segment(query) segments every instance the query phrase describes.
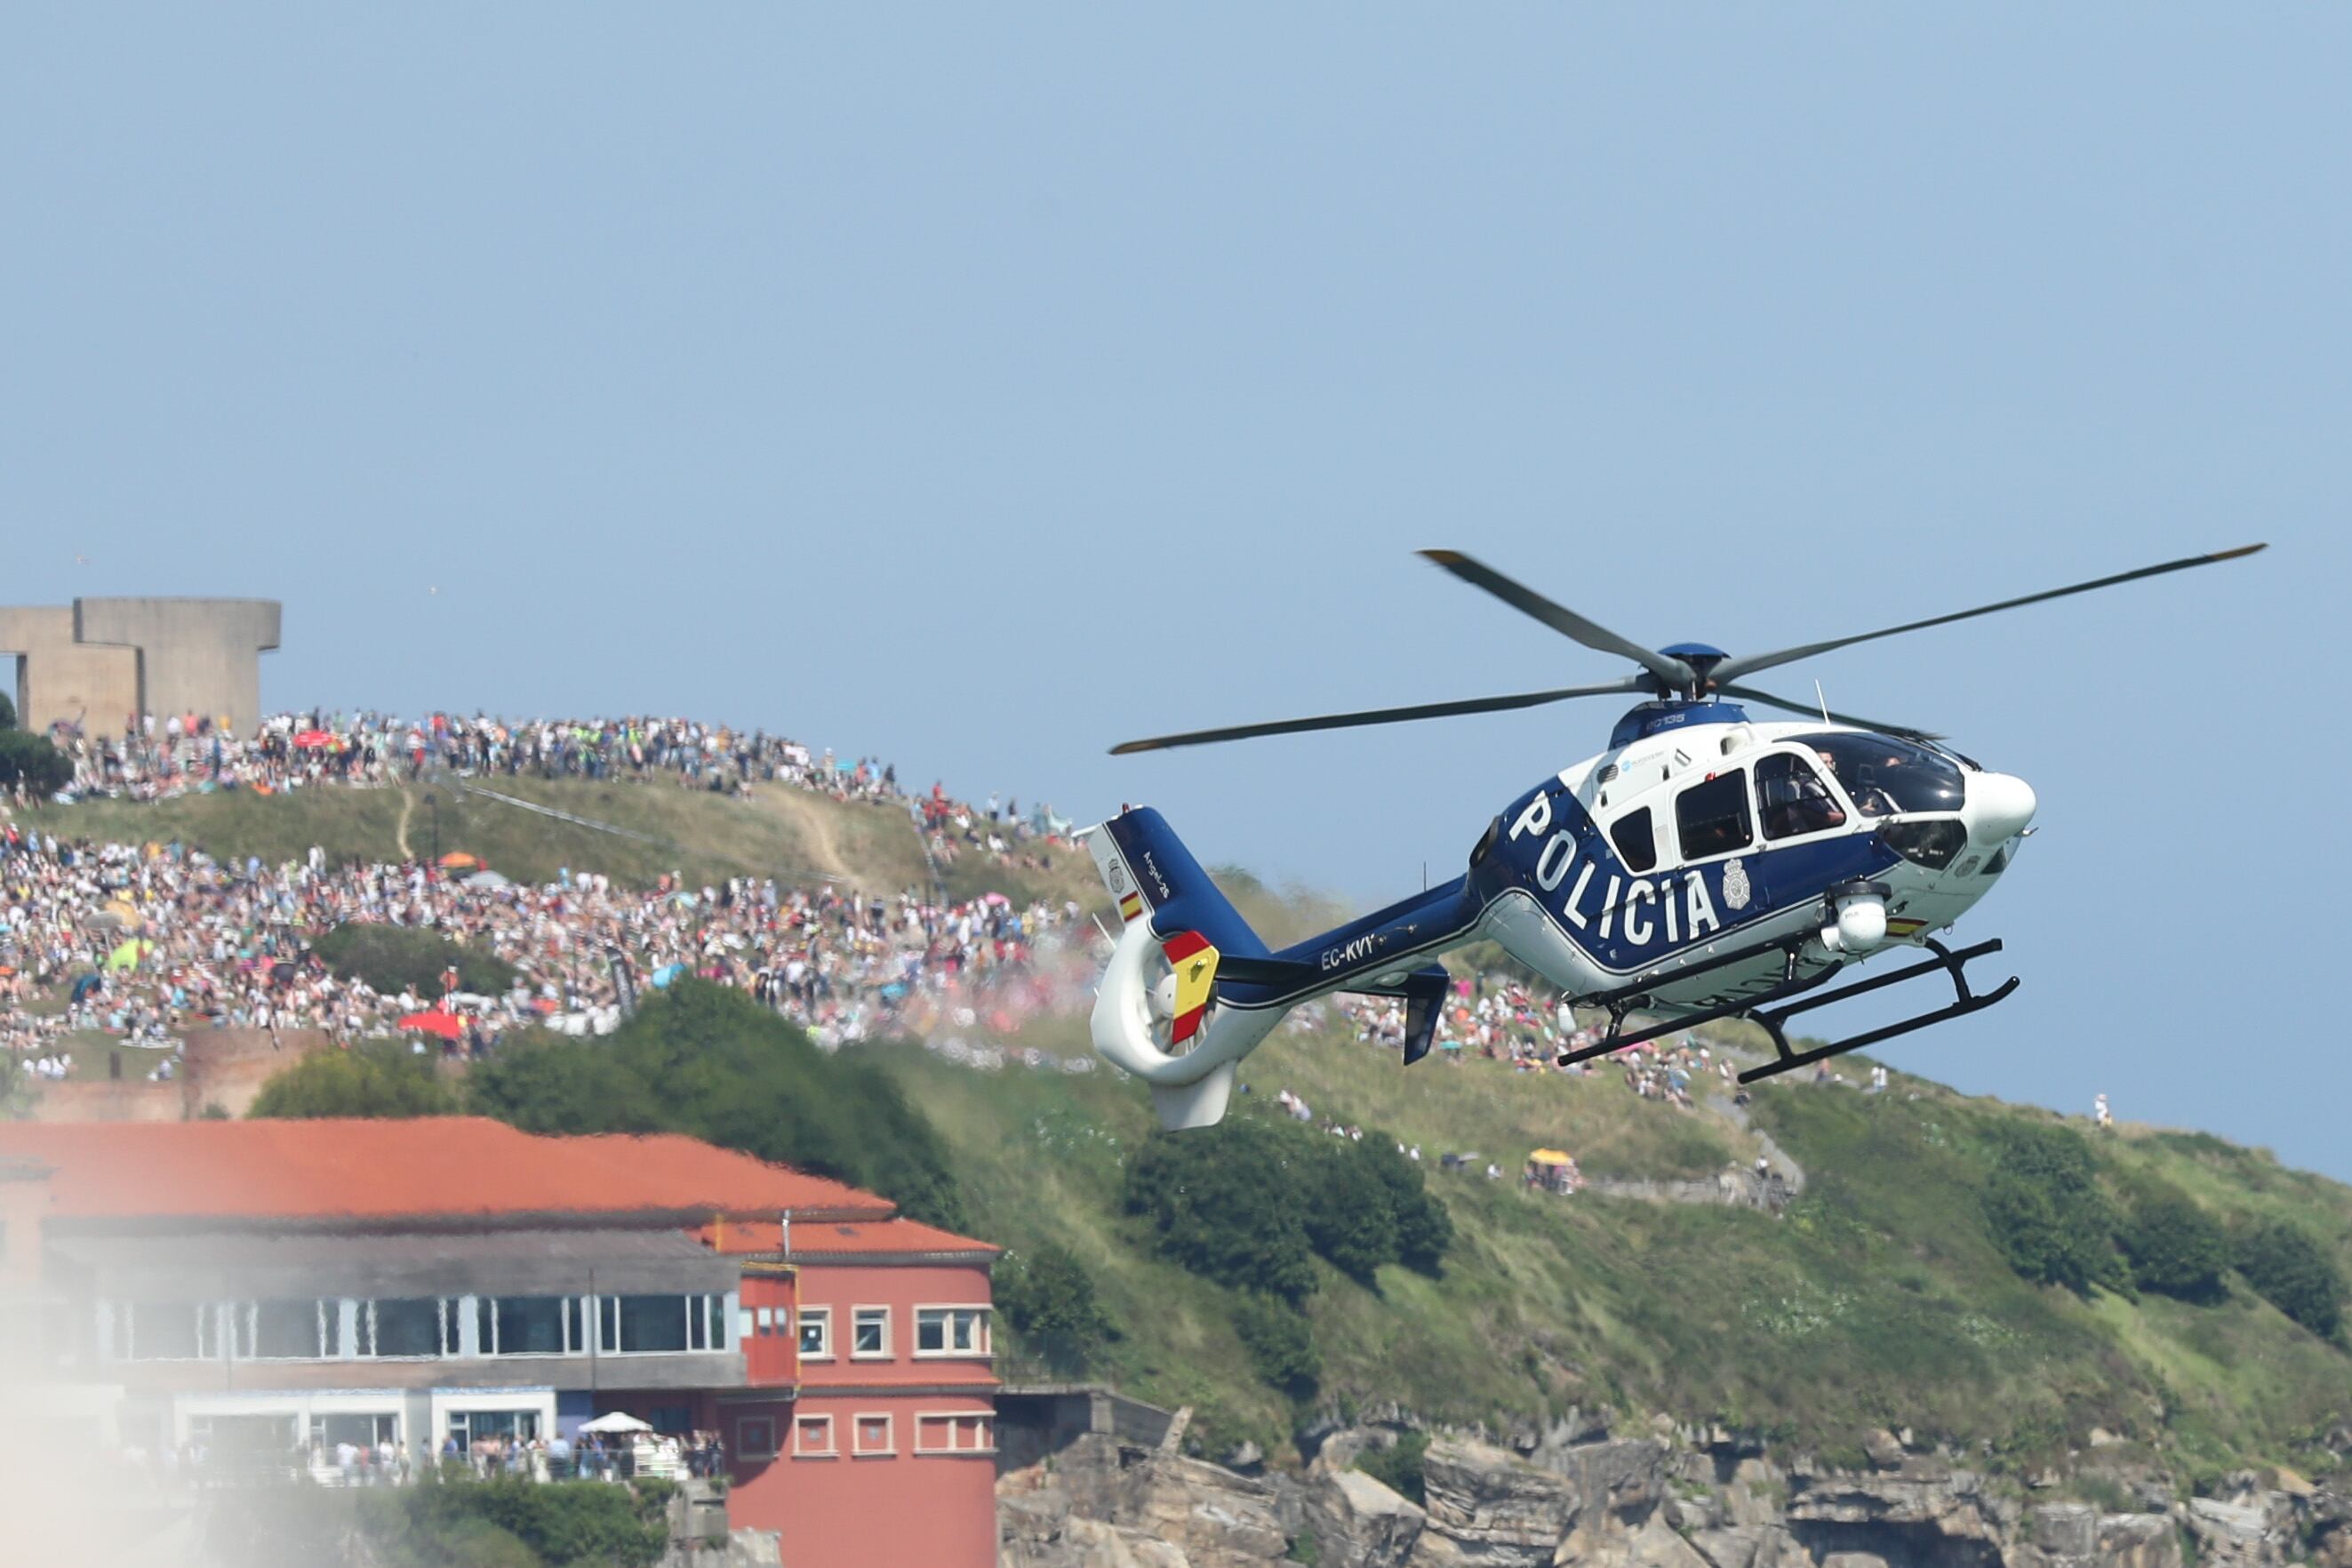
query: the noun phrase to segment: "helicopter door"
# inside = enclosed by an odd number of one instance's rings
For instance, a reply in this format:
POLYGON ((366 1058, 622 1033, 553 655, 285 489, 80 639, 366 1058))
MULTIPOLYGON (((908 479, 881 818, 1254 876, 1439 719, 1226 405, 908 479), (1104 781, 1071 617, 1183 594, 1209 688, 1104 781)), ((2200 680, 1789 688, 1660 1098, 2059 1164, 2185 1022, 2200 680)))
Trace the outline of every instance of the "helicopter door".
POLYGON ((1811 762, 1799 752, 1776 752, 1760 758, 1754 765, 1760 829, 1768 845, 1844 828, 1849 819, 1845 807, 1811 762))

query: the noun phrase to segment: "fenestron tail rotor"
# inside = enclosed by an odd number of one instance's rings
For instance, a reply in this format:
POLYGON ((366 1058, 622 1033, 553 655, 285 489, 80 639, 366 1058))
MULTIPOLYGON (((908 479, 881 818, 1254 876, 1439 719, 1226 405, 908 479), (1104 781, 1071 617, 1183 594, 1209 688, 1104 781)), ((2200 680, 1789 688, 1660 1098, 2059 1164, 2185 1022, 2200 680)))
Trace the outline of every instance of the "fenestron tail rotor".
MULTIPOLYGON (((1124 742, 1111 749, 1116 755, 1276 735, 1525 709, 1580 697, 1639 691, 1696 702, 1714 693, 1809 716, 1822 710, 1738 683, 1744 675, 1843 647, 2187 569, 2249 556, 2267 547, 2258 543, 2197 555, 1882 629, 1747 656, 1728 656, 1701 644, 1677 644, 1668 650, 1647 647, 1595 623, 1458 551, 1421 551, 1425 559, 1586 647, 1628 658, 1642 667, 1643 673, 1609 683, 1447 702, 1429 703, 1190 731, 1124 742)), ((1831 721, 1896 735, 1935 738, 1925 731, 1830 712, 1831 721)))

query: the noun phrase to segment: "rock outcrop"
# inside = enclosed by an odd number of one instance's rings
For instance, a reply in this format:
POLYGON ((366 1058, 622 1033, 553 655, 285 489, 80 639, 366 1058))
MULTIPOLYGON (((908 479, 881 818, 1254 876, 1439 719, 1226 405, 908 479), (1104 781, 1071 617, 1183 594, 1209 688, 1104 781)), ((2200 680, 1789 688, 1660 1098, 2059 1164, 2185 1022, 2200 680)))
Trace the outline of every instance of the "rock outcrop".
POLYGON ((2145 1511, 2110 1511, 2085 1500, 2033 1500, 2033 1485, 1990 1481, 1898 1430, 1868 1433, 1858 1468, 1775 1458, 1756 1436, 1654 1420, 1640 1436, 1614 1436, 1605 1419, 1571 1417, 1510 1435, 1509 1447, 1470 1434, 1432 1436, 1423 1455, 1423 1505, 1350 1467, 1368 1451, 1398 1441, 1395 1428, 1329 1427, 1305 1474, 1250 1476, 1178 1453, 1173 1443, 1146 1448, 1096 1433, 999 1481, 1003 1568, 1245 1568, 1305 1558, 1328 1568, 2352 1568, 2352 1500, 2285 1472, 2232 1476, 2211 1495, 2179 1503, 2155 1468, 2108 1469, 2105 1496, 2142 1502, 2145 1511))

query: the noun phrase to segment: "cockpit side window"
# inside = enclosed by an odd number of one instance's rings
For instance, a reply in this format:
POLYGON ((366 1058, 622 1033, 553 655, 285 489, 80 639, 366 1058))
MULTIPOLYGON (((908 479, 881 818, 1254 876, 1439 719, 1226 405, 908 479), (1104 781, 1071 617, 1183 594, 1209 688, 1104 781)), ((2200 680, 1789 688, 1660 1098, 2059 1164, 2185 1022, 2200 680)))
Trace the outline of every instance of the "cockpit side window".
POLYGON ((1794 753, 1774 752, 1757 761, 1755 771, 1762 830, 1768 842, 1843 826, 1847 814, 1813 765, 1794 753))
POLYGON ((1964 798, 1964 778, 1958 767, 1945 758, 1908 742, 1889 736, 1853 731, 1833 731, 1794 737, 1796 744, 1815 752, 1865 817, 1877 817, 1896 813, 1958 812, 1964 798))
POLYGON ((1658 861, 1651 808, 1645 805, 1623 815, 1610 829, 1611 839, 1630 872, 1642 873, 1651 870, 1658 861))
POLYGON ((1745 848, 1753 838, 1745 768, 1716 775, 1678 794, 1675 804, 1680 846, 1684 860, 1696 860, 1745 848))

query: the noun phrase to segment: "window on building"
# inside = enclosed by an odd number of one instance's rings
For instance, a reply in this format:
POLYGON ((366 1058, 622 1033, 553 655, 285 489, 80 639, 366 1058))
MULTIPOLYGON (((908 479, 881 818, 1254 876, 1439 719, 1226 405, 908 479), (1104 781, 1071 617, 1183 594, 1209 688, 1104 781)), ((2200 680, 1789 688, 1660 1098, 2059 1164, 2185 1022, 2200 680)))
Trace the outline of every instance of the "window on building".
POLYGON ((490 1304, 495 1338, 482 1340, 482 1352, 506 1356, 520 1355, 561 1354, 584 1348, 569 1343, 567 1335, 570 1299, 558 1297, 510 1297, 495 1299, 490 1304))
POLYGON ((130 1308, 129 1359, 140 1361, 195 1359, 199 1353, 199 1315, 208 1309, 199 1304, 184 1302, 142 1302, 130 1308))
POLYGON ((244 1349, 257 1360, 321 1359, 329 1353, 328 1315, 325 1304, 318 1300, 265 1300, 252 1305, 244 1349))
POLYGON ((723 1295, 705 1294, 686 1298, 688 1349, 700 1351, 716 1351, 726 1349, 726 1300, 723 1295))
POLYGON ((688 1348, 688 1307, 702 1299, 675 1295, 599 1297, 600 1348, 606 1353, 682 1352, 688 1348))
POLYGON ((1736 769, 1686 788, 1676 796, 1675 807, 1681 850, 1684 860, 1698 860, 1743 849, 1752 841, 1752 827, 1745 769, 1736 769))
POLYGON ((444 1353, 446 1325, 443 1301, 438 1299, 394 1299, 367 1302, 362 1326, 361 1354, 406 1358, 438 1357, 444 1353))
POLYGON ((484 1438, 499 1437, 520 1442, 535 1441, 541 1435, 541 1412, 534 1409, 514 1410, 453 1410, 447 1415, 447 1430, 461 1450, 484 1438))
POLYGON ((859 1414, 854 1417, 854 1455, 857 1457, 887 1457, 894 1454, 893 1418, 889 1414, 859 1414))
POLYGON ((915 1450, 918 1454, 940 1454, 961 1453, 985 1454, 993 1452, 992 1422, 983 1415, 944 1413, 918 1415, 915 1450))
POLYGON ((889 1355, 888 1331, 889 1310, 887 1307, 859 1307, 853 1310, 853 1357, 881 1358, 889 1355))
POLYGON ((830 1307, 803 1307, 800 1311, 799 1332, 799 1355, 803 1359, 830 1359, 833 1353, 830 1334, 830 1307))
POLYGON ((983 1308, 919 1308, 917 1317, 917 1354, 921 1355, 974 1356, 990 1354, 989 1311, 983 1308))
POLYGON ((746 1416, 737 1419, 735 1454, 747 1459, 773 1458, 778 1453, 775 1419, 769 1416, 746 1416))
POLYGON ((829 1415, 800 1415, 794 1420, 795 1455, 802 1457, 833 1457, 835 1453, 833 1416, 829 1415))
POLYGON ((1657 864, 1652 809, 1646 805, 1624 815, 1610 829, 1611 839, 1629 870, 1635 873, 1646 873, 1657 864))

